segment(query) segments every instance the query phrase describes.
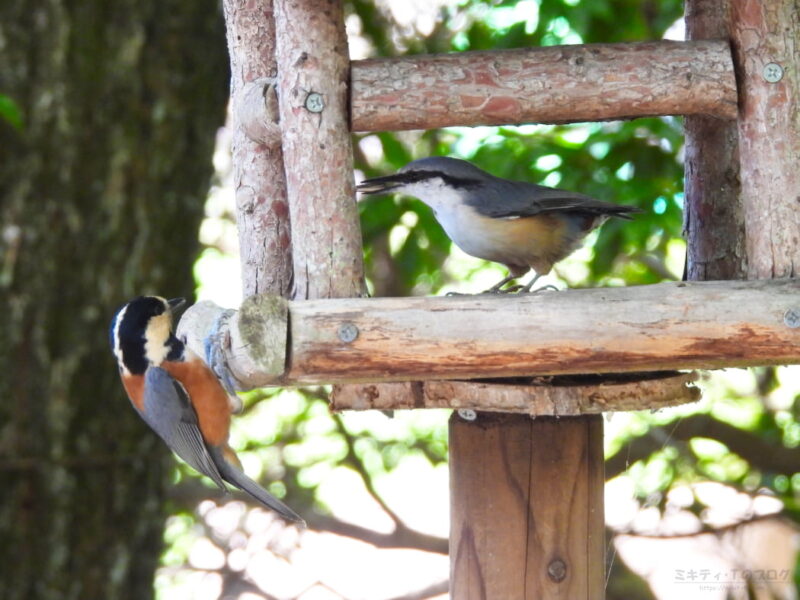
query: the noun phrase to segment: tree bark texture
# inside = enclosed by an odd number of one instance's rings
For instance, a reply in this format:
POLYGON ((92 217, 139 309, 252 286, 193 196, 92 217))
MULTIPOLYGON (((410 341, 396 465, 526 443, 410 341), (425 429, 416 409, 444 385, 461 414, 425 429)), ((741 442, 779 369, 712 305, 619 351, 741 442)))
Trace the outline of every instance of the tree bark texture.
POLYGON ((0 122, 0 220, 2 224, 0 282, 0 368, 0 539, 0 597, 5 600, 146 599, 153 596, 153 577, 162 544, 166 490, 173 461, 162 442, 137 417, 124 394, 108 344, 107 327, 116 307, 136 294, 192 295, 191 266, 197 252, 197 231, 210 178, 214 130, 223 122, 227 80, 221 15, 215 2, 146 1, 118 3, 8 0, 0 4, 0 91, 20 105, 25 123, 20 132, 0 122))
POLYGON ((450 542, 451 568, 451 597, 461 600, 505 599, 532 600, 600 600, 605 586, 603 485, 604 477, 602 416, 564 417, 560 419, 480 412, 474 421, 465 421, 454 412, 450 420, 451 527, 450 542))
POLYGON ((360 296, 365 293, 361 234, 354 189, 352 148, 347 115, 348 101, 349 61, 341 0, 275 0, 276 43, 279 72, 279 107, 293 243, 294 286, 292 296, 297 299, 360 296))
MULTIPOLYGON (((686 139, 684 233, 687 240, 686 280, 702 280, 745 279, 747 272, 747 257, 745 242, 745 225, 739 174, 738 126, 736 122, 700 115, 690 115, 685 117, 684 126, 686 139)), ((729 2, 725 0, 687 0, 685 4, 687 38, 694 40, 729 38, 729 2)))
POLYGON ((510 50, 464 52, 444 55, 416 56, 355 61, 352 65, 352 127, 354 131, 425 129, 449 126, 461 126, 575 122, 677 114, 706 114, 728 119, 736 118, 736 87, 730 50, 727 42, 706 40, 699 42, 651 42, 631 44, 597 44, 510 50))
POLYGON ((275 31, 272 1, 224 0, 227 34, 231 65, 231 86, 232 162, 242 269, 243 292, 245 296, 261 293, 289 296, 292 279, 291 234, 278 114, 274 85, 277 72, 275 57, 275 31))
MULTIPOLYGON (((800 281, 789 279, 777 281, 668 283, 622 288, 578 289, 522 296, 483 295, 467 297, 338 299, 288 302, 288 311, 275 309, 275 303, 250 300, 220 330, 230 334, 231 344, 226 350, 227 364, 244 389, 272 385, 464 379, 653 371, 800 363, 800 281), (283 336, 263 333, 287 331, 283 336)), ((206 303, 187 309, 178 329, 190 341, 203 339, 214 319, 195 319, 195 315, 206 303)))
POLYGON ((795 276, 800 272, 800 213, 797 206, 800 196, 800 170, 796 167, 800 159, 800 63, 798 59, 797 42, 800 37, 800 7, 797 2, 786 0, 763 2, 756 0, 731 0, 731 36, 740 95, 739 138, 741 180, 746 228, 746 243, 749 278, 775 278, 795 276))

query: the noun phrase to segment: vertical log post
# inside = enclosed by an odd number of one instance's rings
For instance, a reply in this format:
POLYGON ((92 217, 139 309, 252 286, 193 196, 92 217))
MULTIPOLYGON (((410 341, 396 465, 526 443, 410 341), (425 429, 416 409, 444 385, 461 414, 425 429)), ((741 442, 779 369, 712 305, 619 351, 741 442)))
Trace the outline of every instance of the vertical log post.
MULTIPOLYGON (((745 279, 747 272, 747 254, 745 250, 745 225, 739 173, 738 123, 709 116, 685 116, 684 127, 686 140, 684 234, 687 240, 686 279, 695 281, 712 280, 745 279)), ((727 39, 729 35, 729 0, 685 0, 685 17, 687 40, 727 39)))
POLYGON ((739 89, 739 118, 734 126, 701 117, 686 117, 686 225, 688 246, 687 269, 688 280, 795 277, 800 263, 800 218, 796 207, 800 186, 800 173, 795 166, 800 157, 800 122, 796 117, 800 100, 799 65, 793 43, 800 34, 800 8, 791 0, 763 3, 750 0, 686 0, 687 33, 691 39, 730 37, 739 89))
POLYGON ((349 57, 341 0, 275 0, 280 121, 292 230, 294 276, 293 299, 346 297, 364 295, 363 253, 354 186, 352 148, 347 112, 348 104, 349 57))
POLYGON ((800 156, 800 64, 797 51, 797 41, 800 37, 800 7, 795 0, 775 0, 767 3, 754 0, 731 0, 730 31, 739 91, 739 127, 740 171, 746 230, 746 244, 749 279, 795 277, 800 269, 800 212, 797 207, 800 196, 800 171, 797 167, 800 156))
POLYGON ((604 486, 603 427, 601 415, 561 418, 479 412, 475 421, 466 421, 455 411, 450 420, 451 529, 450 542, 451 566, 451 597, 461 600, 481 599, 548 600, 599 600, 604 594, 604 525, 603 492, 604 486))
POLYGON ((288 297, 292 280, 291 239, 280 130, 277 121, 277 105, 273 85, 277 70, 275 60, 275 34, 272 1, 250 2, 246 0, 223 0, 231 64, 231 85, 232 163, 241 259, 243 292, 244 298, 261 292, 288 297))

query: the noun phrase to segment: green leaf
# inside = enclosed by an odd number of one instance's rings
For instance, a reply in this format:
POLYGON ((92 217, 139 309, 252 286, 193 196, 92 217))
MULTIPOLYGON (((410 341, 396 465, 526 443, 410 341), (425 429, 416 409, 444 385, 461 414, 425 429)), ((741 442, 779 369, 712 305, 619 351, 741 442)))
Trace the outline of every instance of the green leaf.
POLYGON ((23 124, 22 113, 18 105, 9 97, 3 94, 0 94, 0 118, 1 118, 9 123, 19 131, 23 130, 23 124))

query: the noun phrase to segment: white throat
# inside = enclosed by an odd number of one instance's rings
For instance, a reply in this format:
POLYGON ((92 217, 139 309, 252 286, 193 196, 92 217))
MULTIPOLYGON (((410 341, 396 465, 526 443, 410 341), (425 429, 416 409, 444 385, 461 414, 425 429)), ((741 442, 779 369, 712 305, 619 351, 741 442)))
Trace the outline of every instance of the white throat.
POLYGON ((472 251, 476 238, 475 233, 481 231, 481 224, 476 211, 464 202, 464 194, 451 186, 445 184, 440 177, 430 180, 411 184, 403 187, 403 192, 417 197, 433 209, 436 218, 452 241, 468 254, 485 258, 485 253, 472 251))
POLYGON ((444 217, 446 219, 445 214, 453 211, 462 204, 462 196, 459 191, 446 184, 439 177, 402 186, 402 192, 408 195, 415 196, 432 208, 441 222, 444 217))

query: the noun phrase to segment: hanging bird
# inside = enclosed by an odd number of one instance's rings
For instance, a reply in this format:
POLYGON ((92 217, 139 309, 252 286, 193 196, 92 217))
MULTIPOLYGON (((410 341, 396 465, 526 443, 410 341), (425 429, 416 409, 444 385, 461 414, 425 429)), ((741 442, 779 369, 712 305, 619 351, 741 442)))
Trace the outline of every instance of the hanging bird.
POLYGON ((237 456, 228 444, 231 407, 227 394, 217 378, 204 362, 187 348, 172 332, 173 312, 185 302, 182 298, 168 300, 155 296, 140 296, 127 303, 116 314, 110 326, 110 343, 117 361, 123 385, 135 409, 144 420, 167 444, 175 453, 196 470, 210 478, 223 490, 227 490, 226 482, 242 490, 286 520, 304 524, 302 518, 244 474, 237 456))
POLYGON ((453 242, 469 255, 506 265, 510 274, 485 292, 492 293, 511 291, 529 292, 539 277, 548 274, 555 263, 565 258, 574 251, 589 232, 598 227, 609 217, 631 219, 630 214, 642 212, 638 207, 614 204, 569 191, 496 177, 463 160, 447 157, 430 157, 413 161, 401 168, 396 174, 364 180, 356 188, 364 194, 399 193, 417 197, 433 209, 437 219, 453 242), (500 289, 507 283, 526 274, 532 268, 536 274, 526 285, 504 290, 500 289))

